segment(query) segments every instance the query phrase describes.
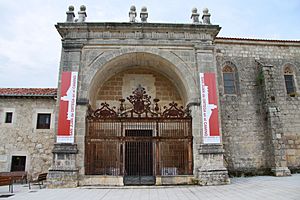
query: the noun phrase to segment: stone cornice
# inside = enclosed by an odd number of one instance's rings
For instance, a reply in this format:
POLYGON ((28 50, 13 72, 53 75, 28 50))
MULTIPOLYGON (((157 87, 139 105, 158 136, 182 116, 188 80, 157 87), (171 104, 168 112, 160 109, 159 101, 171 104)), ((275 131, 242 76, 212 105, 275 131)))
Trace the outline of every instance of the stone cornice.
POLYGON ((63 39, 148 39, 165 40, 163 39, 172 40, 213 40, 219 32, 221 28, 217 25, 189 24, 181 24, 159 23, 112 23, 114 22, 106 23, 94 23, 90 22, 88 23, 59 23, 55 26, 63 39))
POLYGON ((85 42, 76 42, 70 41, 72 42, 68 41, 62 41, 62 47, 66 49, 80 49, 83 47, 83 43, 85 42))

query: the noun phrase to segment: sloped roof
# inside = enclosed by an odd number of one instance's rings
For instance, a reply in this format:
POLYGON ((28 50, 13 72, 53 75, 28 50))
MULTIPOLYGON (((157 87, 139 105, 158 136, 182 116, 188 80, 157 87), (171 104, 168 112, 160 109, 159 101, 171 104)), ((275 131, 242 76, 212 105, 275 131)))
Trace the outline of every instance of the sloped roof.
POLYGON ((53 97, 53 98, 57 96, 57 88, 0 88, 0 97, 53 97))

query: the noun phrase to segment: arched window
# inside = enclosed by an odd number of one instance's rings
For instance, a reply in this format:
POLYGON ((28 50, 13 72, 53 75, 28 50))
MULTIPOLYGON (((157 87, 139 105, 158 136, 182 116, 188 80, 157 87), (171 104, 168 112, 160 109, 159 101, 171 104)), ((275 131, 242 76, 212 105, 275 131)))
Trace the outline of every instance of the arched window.
POLYGON ((227 65, 225 66, 224 66, 222 71, 223 75, 224 92, 224 94, 237 94, 236 79, 235 71, 233 67, 227 65))
POLYGON ((284 75, 286 90, 287 94, 292 94, 296 92, 296 90, 294 78, 294 73, 292 67, 289 65, 288 65, 284 67, 284 75))

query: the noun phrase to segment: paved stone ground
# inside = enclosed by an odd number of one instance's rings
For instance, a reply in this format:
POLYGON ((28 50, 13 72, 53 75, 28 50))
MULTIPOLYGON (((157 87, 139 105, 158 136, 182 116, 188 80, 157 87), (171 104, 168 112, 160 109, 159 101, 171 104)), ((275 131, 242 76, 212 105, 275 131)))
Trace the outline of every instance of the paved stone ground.
MULTIPOLYGON (((3 199, 28 200, 58 200, 62 199, 81 200, 87 199, 90 200, 142 200, 188 200, 240 200, 261 200, 300 200, 300 174, 295 174, 289 177, 279 177, 265 176, 241 178, 231 178, 232 184, 223 186, 208 186, 204 187, 196 186, 187 186, 149 187, 145 186, 139 187, 83 187, 68 189, 40 189, 36 186, 30 190, 29 190, 27 185, 16 185, 14 189, 14 196, 3 199)), ((8 194, 8 186, 0 186, 0 197, 3 195, 8 194)))

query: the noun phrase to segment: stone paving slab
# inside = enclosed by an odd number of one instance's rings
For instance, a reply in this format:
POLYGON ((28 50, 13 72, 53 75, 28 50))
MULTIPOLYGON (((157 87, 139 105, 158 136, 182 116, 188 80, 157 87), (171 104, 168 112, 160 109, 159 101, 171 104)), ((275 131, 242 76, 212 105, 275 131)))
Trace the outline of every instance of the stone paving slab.
MULTIPOLYGON (((62 199, 81 200, 87 199, 90 200, 158 200, 228 200, 281 200, 300 200, 300 174, 295 174, 289 177, 282 177, 262 176, 242 178, 232 178, 231 180, 232 184, 220 186, 208 186, 204 187, 198 186, 143 186, 109 187, 98 187, 94 186, 88 187, 82 187, 67 189, 39 189, 39 187, 35 186, 30 190, 28 189, 28 185, 15 185, 14 190, 14 196, 0 199, 31 200, 58 200, 62 199)), ((0 186, 0 196, 8 194, 8 186, 0 186)))

